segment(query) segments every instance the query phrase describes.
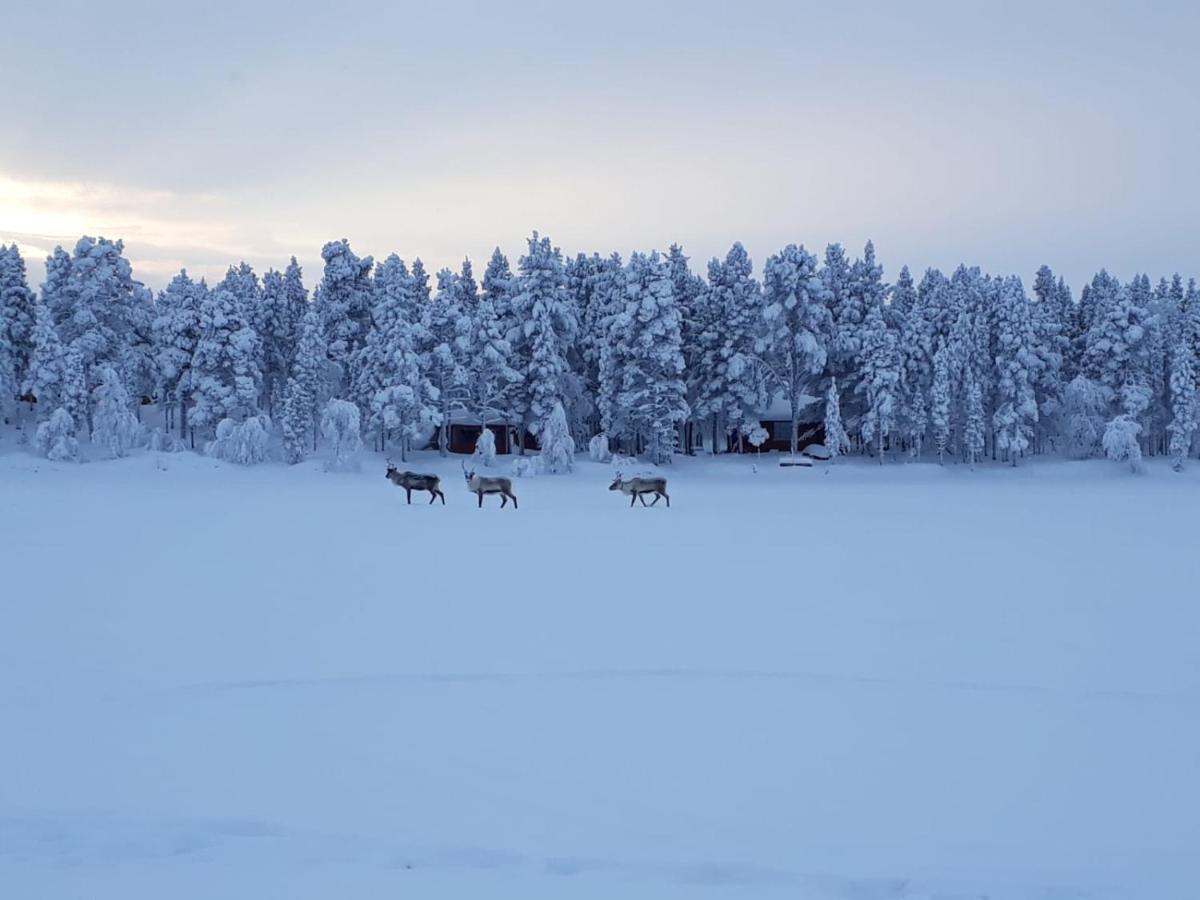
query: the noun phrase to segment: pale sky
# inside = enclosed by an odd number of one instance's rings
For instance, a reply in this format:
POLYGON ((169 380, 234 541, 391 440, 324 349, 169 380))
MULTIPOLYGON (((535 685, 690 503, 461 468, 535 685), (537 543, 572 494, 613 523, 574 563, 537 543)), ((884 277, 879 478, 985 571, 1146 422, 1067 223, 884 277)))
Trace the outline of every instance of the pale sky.
POLYGON ((534 228, 568 252, 652 250, 681 242, 697 269, 741 239, 757 265, 789 241, 817 250, 836 240, 856 253, 870 236, 890 279, 905 262, 915 271, 966 262, 1026 280, 1045 261, 1077 288, 1101 265, 1126 279, 1135 272, 1199 274, 1200 138, 1197 62, 1200 14, 1192 2, 728 2, 316 3, 36 2, 4 0, 0 4, 3 115, 0 119, 0 241, 20 244, 36 284, 48 250, 88 234, 124 239, 138 278, 158 288, 181 266, 212 279, 243 258, 260 271, 298 256, 310 287, 320 278, 319 246, 345 236, 359 254, 421 256, 431 270, 471 257, 479 274, 497 243, 515 262, 534 228))

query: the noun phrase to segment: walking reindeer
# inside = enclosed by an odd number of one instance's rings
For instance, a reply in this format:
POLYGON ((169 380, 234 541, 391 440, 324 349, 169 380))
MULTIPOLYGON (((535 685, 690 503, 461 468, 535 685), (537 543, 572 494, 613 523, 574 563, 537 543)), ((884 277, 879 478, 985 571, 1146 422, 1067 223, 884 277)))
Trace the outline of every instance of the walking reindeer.
POLYGON ((502 509, 511 498, 514 509, 518 508, 517 497, 512 491, 512 482, 510 478, 504 477, 479 477, 473 470, 469 472, 463 462, 463 474, 469 491, 475 493, 478 498, 478 507, 482 507, 484 494, 501 494, 501 507, 502 509))
POLYGON ((439 496, 445 506, 445 496, 440 487, 440 478, 434 475, 416 473, 409 471, 398 471, 394 465, 388 459, 385 477, 396 486, 403 488, 406 492, 407 503, 411 506, 411 496, 413 490, 429 492, 431 506, 439 496))
POLYGON ((670 498, 666 490, 667 480, 661 477, 649 478, 635 478, 623 479, 618 475, 610 486, 609 491, 618 491, 631 496, 630 508, 639 500, 643 506, 647 506, 644 495, 653 493, 655 497, 650 506, 656 505, 660 498, 666 500, 666 506, 670 508, 670 498))

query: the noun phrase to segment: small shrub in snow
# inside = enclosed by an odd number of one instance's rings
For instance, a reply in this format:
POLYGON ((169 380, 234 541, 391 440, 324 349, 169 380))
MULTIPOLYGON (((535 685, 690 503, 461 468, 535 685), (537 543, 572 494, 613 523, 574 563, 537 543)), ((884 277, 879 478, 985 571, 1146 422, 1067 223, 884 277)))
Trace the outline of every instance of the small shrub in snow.
POLYGON ((63 408, 59 406, 49 418, 37 427, 35 441, 38 451, 47 458, 53 461, 78 460, 78 442, 75 436, 75 423, 71 415, 63 408))
POLYGON ((265 416, 251 416, 240 423, 228 418, 222 419, 216 430, 216 440, 209 442, 205 449, 207 454, 223 461, 243 465, 253 465, 265 461, 268 455, 269 435, 269 419, 265 416))
POLYGON ((494 432, 484 425, 474 448, 474 459, 486 467, 494 465, 497 453, 494 432))
POLYGON ((592 461, 604 463, 609 461, 612 457, 609 447, 609 442, 607 434, 598 434, 591 438, 588 445, 589 457, 592 461))
POLYGON ((526 456, 514 458, 511 468, 511 472, 514 477, 534 477, 544 472, 544 462, 542 456, 526 456))
POLYGON ((334 399, 326 405, 322 415, 321 426, 322 434, 330 444, 333 455, 325 464, 326 471, 347 471, 358 467, 355 455, 362 448, 361 431, 361 418, 357 406, 350 401, 334 399))
POLYGON ((137 442, 140 431, 140 425, 130 408, 130 398, 115 370, 110 365, 100 369, 100 382, 93 392, 94 410, 93 417, 92 442, 104 448, 110 458, 123 458, 137 442))
POLYGON ((574 469, 575 443, 571 435, 564 408, 561 402, 556 402, 550 414, 541 428, 539 438, 542 449, 541 456, 544 462, 544 471, 553 474, 569 473, 574 469))
POLYGON ((766 442, 769 436, 768 432, 760 425, 756 425, 750 428, 746 435, 747 440, 756 450, 760 450, 762 444, 766 442))
POLYGON ((1141 468, 1142 453, 1137 439, 1142 427, 1127 415, 1119 415, 1107 424, 1103 438, 1104 454, 1110 459, 1121 462, 1128 461, 1133 472, 1139 472, 1141 468))

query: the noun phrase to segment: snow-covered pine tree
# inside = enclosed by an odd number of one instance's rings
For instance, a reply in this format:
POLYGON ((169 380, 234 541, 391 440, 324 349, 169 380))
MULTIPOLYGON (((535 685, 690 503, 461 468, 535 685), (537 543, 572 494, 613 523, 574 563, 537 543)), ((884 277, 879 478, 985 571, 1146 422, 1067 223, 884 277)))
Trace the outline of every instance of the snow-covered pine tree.
POLYGON ((438 396, 418 351, 420 346, 429 343, 419 316, 417 286, 402 260, 393 253, 378 267, 375 276, 375 327, 369 335, 359 393, 367 398, 369 411, 368 426, 380 435, 381 446, 386 448, 390 439, 399 440, 401 458, 406 460, 409 443, 424 436, 440 421, 437 405, 438 396))
POLYGON ((1175 471, 1181 471, 1190 451, 1196 426, 1196 377, 1194 352, 1187 334, 1180 329, 1176 331, 1171 350, 1169 387, 1172 418, 1167 428, 1170 435, 1169 451, 1175 471))
POLYGON ((292 363, 292 379, 298 388, 293 392, 284 427, 297 437, 302 436, 311 442, 311 449, 315 450, 317 445, 318 413, 328 394, 328 376, 324 334, 318 311, 314 305, 309 307, 300 325, 299 341, 292 363))
POLYGON ((948 347, 942 347, 933 356, 933 376, 930 392, 930 425, 938 456, 939 464, 943 464, 946 451, 950 445, 953 424, 952 413, 952 384, 950 368, 950 351, 948 347))
POLYGON ((976 461, 981 458, 985 450, 986 416, 980 384, 974 372, 968 371, 965 395, 966 405, 963 438, 966 461, 973 467, 976 461))
POLYGON ((841 403, 836 378, 831 378, 825 399, 825 414, 824 418, 825 446, 832 460, 848 450, 849 440, 844 428, 841 417, 840 408, 841 403))
POLYGON ((199 336, 191 365, 191 384, 194 401, 191 417, 192 424, 204 428, 214 428, 227 417, 237 423, 256 415, 262 376, 256 365, 259 355, 259 338, 245 317, 244 307, 227 282, 223 281, 203 298, 199 312, 199 336))
POLYGON ((1112 394, 1108 388, 1082 375, 1078 375, 1064 388, 1062 419, 1062 439, 1066 452, 1074 458, 1083 459, 1097 455, 1101 450, 1101 442, 1112 394))
POLYGON ((865 397, 865 410, 860 422, 861 433, 865 446, 875 442, 878 459, 882 465, 886 439, 896 428, 901 390, 902 364, 897 330, 889 325, 881 303, 871 301, 866 307, 866 315, 859 328, 860 379, 858 389, 865 397))
POLYGON ((679 244, 672 244, 667 255, 675 302, 680 314, 681 350, 684 362, 685 398, 690 411, 683 448, 685 453, 692 454, 695 447, 702 418, 707 415, 700 403, 704 385, 704 378, 701 368, 705 352, 706 336, 711 333, 712 306, 710 302, 711 294, 704 280, 691 271, 688 258, 679 244))
POLYGON ((292 319, 294 313, 284 274, 270 268, 263 276, 260 295, 257 331, 262 343, 263 386, 261 401, 272 417, 281 403, 297 339, 296 330, 299 322, 292 319))
POLYGON ((188 414, 191 404, 192 375, 191 366, 200 335, 200 310, 208 292, 205 281, 195 282, 182 269, 159 295, 152 330, 155 352, 155 367, 159 377, 158 394, 169 417, 178 411, 178 429, 181 438, 187 438, 189 430, 188 414))
POLYGON ((544 471, 551 474, 569 473, 573 470, 575 455, 575 443, 570 431, 564 408, 561 402, 556 402, 550 414, 540 431, 541 455, 544 471))
POLYGON ((491 290, 485 290, 480 294, 472 319, 473 332, 468 363, 469 386, 467 404, 473 414, 485 423, 498 421, 509 422, 514 418, 513 403, 523 376, 512 366, 513 350, 507 336, 507 328, 498 307, 502 302, 491 290))
POLYGON ((773 371, 771 354, 762 340, 768 327, 764 315, 766 301, 760 285, 753 277, 752 263, 742 243, 734 243, 723 261, 711 260, 708 270, 709 283, 706 297, 703 301, 704 313, 693 329, 701 332, 690 339, 698 345, 697 371, 688 375, 697 386, 691 390, 700 404, 694 415, 711 417, 713 426, 713 452, 718 446, 718 431, 723 425, 725 432, 743 435, 758 424, 758 415, 769 403, 773 371))
POLYGON ((1142 469, 1142 453, 1138 438, 1142 428, 1132 416, 1122 413, 1113 418, 1105 428, 1102 441, 1105 454, 1111 460, 1129 463, 1132 472, 1137 473, 1142 469))
POLYGON ((291 465, 301 462, 307 456, 313 442, 313 411, 316 405, 300 381, 295 378, 289 378, 284 391, 281 423, 283 460, 291 465))
POLYGON ((435 389, 439 416, 438 447, 442 457, 448 454, 450 425, 453 417, 466 409, 469 402, 473 323, 465 307, 461 278, 449 269, 442 269, 437 276, 438 292, 423 308, 421 353, 426 362, 430 381, 435 389))
POLYGON ((373 260, 370 256, 360 258, 353 253, 347 239, 326 243, 322 249, 324 270, 317 301, 327 343, 327 355, 334 368, 333 393, 344 393, 350 390, 357 376, 354 367, 360 350, 365 344, 370 324, 372 297, 371 275, 373 260))
POLYGON ((27 380, 34 350, 35 306, 35 295, 28 285, 25 263, 16 244, 10 246, 0 245, 0 346, 7 349, 0 352, 9 357, 7 382, 4 395, 0 402, 0 413, 6 403, 12 400, 16 389, 27 380))
POLYGON ((1035 351, 1037 342, 1031 308, 1019 278, 1009 277, 1004 279, 996 295, 994 312, 996 324, 995 355, 997 404, 993 417, 997 448, 1015 465, 1031 444, 1039 414, 1035 388, 1042 363, 1035 351))
POLYGON ((578 326, 573 305, 568 294, 561 252, 552 246, 550 240, 534 232, 528 243, 528 253, 520 258, 517 291, 511 299, 516 327, 515 358, 520 362, 513 366, 524 375, 518 392, 520 399, 518 407, 523 413, 526 424, 536 435, 551 414, 555 403, 562 401, 566 392, 564 380, 569 370, 566 358, 567 349, 576 336, 578 326))
POLYGON ((495 434, 492 429, 484 425, 481 429, 474 448, 473 457, 478 463, 486 467, 490 467, 494 465, 497 453, 495 434))
POLYGON ((1139 435, 1143 432, 1140 424, 1152 401, 1151 375, 1150 332, 1147 311, 1137 303, 1125 287, 1102 271, 1093 281, 1091 295, 1093 305, 1090 315, 1091 324, 1084 338, 1083 370, 1088 376, 1109 390, 1117 406, 1110 411, 1113 416, 1125 416, 1139 426, 1135 431, 1122 421, 1114 426, 1111 443, 1106 428, 1105 451, 1110 454, 1110 444, 1116 448, 1132 434, 1139 435))
POLYGON ((66 352, 54 326, 50 310, 46 304, 37 304, 33 337, 33 351, 24 383, 18 386, 22 393, 33 395, 36 399, 39 420, 45 420, 65 402, 66 352))
POLYGON ((829 283, 818 274, 816 258, 801 246, 790 244, 779 253, 769 258, 764 269, 764 333, 757 343, 761 356, 771 373, 773 383, 789 404, 791 421, 790 438, 792 455, 797 452, 799 414, 827 361, 827 348, 833 332, 829 283))
POLYGON ((896 283, 892 286, 890 294, 890 308, 906 318, 917 303, 917 293, 908 265, 903 265, 898 275, 896 283))
POLYGON ((652 460, 658 464, 669 462, 676 447, 679 425, 688 418, 681 340, 680 313, 674 301, 670 267, 656 251, 650 254, 633 253, 626 269, 626 296, 624 309, 613 325, 614 336, 622 334, 618 402, 625 411, 629 425, 652 460))
POLYGON ((120 458, 126 456, 138 440, 140 427, 132 410, 129 396, 120 377, 112 366, 104 366, 98 372, 99 383, 93 391, 93 418, 92 443, 101 446, 109 458, 120 458))

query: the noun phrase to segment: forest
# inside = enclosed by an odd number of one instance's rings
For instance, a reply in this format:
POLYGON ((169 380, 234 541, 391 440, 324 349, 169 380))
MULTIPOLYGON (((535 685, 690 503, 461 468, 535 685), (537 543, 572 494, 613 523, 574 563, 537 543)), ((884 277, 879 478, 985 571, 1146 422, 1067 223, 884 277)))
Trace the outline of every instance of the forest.
MULTIPOLYGON (((1192 455, 1196 420, 1196 356, 1200 348, 1200 296, 1194 279, 1137 274, 1125 283, 1101 269, 1077 296, 1047 265, 1038 269, 1028 292, 1020 278, 961 265, 948 275, 931 267, 916 281, 906 265, 888 282, 870 241, 856 259, 835 242, 821 256, 793 243, 766 258, 759 274, 740 242, 698 276, 677 244, 666 252, 568 256, 535 231, 514 268, 498 247, 477 280, 471 261, 430 276, 420 259, 358 257, 345 239, 322 247, 323 271, 310 293, 297 261, 259 274, 243 261, 212 286, 181 271, 157 295, 136 279, 121 240, 86 237, 46 258, 44 282, 35 290, 17 246, 0 247, 0 404, 18 442, 53 460, 124 456, 139 446, 162 451, 193 450, 245 465, 276 458, 296 464, 327 443, 339 457, 366 444, 399 456, 430 446, 447 453, 449 426, 458 418, 502 424, 535 437, 545 472, 569 471, 578 452, 623 452, 663 465, 675 454, 761 444, 760 414, 774 402, 790 409, 793 454, 802 415, 822 421, 829 454, 867 454, 883 462, 911 460, 1018 463, 1034 454, 1109 458, 1138 469, 1144 456, 1168 455, 1177 469, 1192 455)), ((495 455, 494 436, 484 427, 476 452, 489 464, 495 455)))

